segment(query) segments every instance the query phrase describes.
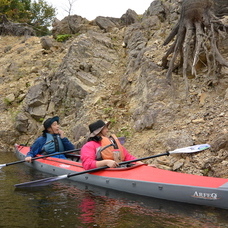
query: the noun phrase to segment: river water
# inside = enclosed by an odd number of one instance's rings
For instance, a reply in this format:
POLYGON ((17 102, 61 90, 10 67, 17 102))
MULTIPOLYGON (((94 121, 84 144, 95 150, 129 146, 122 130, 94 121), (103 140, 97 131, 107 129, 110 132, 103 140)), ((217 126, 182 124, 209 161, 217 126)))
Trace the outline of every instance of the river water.
MULTIPOLYGON (((4 167, 0 170, 0 228, 54 228, 59 228, 63 227, 70 228, 88 228, 92 227, 105 228, 136 228, 140 227, 165 228, 175 228, 179 227, 190 228, 222 228, 228 227, 228 210, 218 209, 172 202, 142 197, 123 193, 96 187, 88 186, 67 180, 63 180, 53 183, 49 186, 33 189, 15 190, 14 184, 45 178, 51 176, 32 169, 22 163, 15 165, 4 167)), ((0 152, 0 165, 17 160, 13 152, 0 152)))

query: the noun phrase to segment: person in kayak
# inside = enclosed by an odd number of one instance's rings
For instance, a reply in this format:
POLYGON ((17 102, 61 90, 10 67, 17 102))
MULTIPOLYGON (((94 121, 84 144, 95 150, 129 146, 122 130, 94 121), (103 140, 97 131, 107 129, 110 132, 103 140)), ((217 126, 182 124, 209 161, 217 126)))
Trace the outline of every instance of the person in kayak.
MULTIPOLYGON (((25 158, 25 161, 30 162, 31 162, 33 157, 34 157, 38 154, 42 154, 44 155, 53 153, 57 152, 61 152, 75 149, 75 146, 64 136, 64 132, 60 129, 59 118, 60 117, 56 116, 52 118, 48 118, 43 124, 44 128, 43 133, 43 135, 37 138, 31 147, 25 158)), ((59 155, 52 156, 59 158, 66 159, 65 154, 61 154, 59 155)))
MULTIPOLYGON (((101 120, 99 120, 89 125, 90 134, 88 139, 81 149, 81 159, 83 168, 87 170, 99 167, 108 166, 111 168, 117 167, 119 162, 123 161, 127 161, 136 159, 136 157, 132 156, 121 144, 118 139, 115 135, 108 136, 108 127, 110 122, 106 123, 101 120)), ((141 163, 143 162, 138 162, 141 163)))

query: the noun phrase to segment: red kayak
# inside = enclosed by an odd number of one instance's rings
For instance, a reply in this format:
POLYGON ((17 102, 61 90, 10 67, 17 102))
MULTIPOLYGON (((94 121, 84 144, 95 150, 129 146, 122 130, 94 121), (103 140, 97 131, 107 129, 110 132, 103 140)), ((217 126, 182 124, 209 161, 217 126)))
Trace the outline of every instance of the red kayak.
MULTIPOLYGON (((69 176, 71 180, 97 186, 116 190, 150 197, 199 205, 203 205, 221 208, 228 209, 228 179, 202 176, 175 172, 161 169, 141 164, 136 164, 130 167, 108 168, 94 172, 85 171, 80 162, 78 162, 66 159, 61 159, 49 157, 34 160, 31 164, 26 162, 25 164, 40 171, 41 171, 55 175, 61 175, 65 178, 69 176)), ((24 160, 25 157, 30 148, 26 146, 16 145, 16 155, 20 160, 24 160)))

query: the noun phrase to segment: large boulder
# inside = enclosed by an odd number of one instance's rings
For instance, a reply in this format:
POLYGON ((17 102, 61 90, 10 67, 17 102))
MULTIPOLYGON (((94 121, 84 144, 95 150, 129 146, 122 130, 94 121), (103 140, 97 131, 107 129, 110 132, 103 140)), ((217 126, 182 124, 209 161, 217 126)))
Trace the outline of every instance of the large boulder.
POLYGON ((62 34, 60 35, 67 34, 76 34, 80 32, 86 32, 87 30, 87 26, 89 23, 89 21, 87 19, 77 15, 71 15, 73 16, 68 16, 64 18, 64 19, 60 21, 57 19, 54 20, 52 24, 53 27, 52 32, 53 37, 56 38, 57 35, 62 34))
POLYGON ((140 21, 138 14, 133 10, 129 9, 128 9, 126 13, 121 16, 120 21, 121 19, 121 24, 125 26, 128 26, 132 24, 140 21))
POLYGON ((94 20, 95 23, 98 27, 106 32, 108 32, 112 29, 116 27, 119 27, 120 25, 120 19, 111 17, 107 17, 99 16, 94 20))

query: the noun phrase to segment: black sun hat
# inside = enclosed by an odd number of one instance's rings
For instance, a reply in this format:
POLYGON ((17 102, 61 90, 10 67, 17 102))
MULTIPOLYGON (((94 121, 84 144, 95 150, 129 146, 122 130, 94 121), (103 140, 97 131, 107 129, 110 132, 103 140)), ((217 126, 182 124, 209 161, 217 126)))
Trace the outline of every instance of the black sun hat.
POLYGON ((52 118, 48 118, 43 124, 45 130, 46 130, 50 127, 52 127, 50 126, 54 123, 53 122, 57 121, 58 124, 59 122, 59 118, 60 117, 56 116, 52 118))
POLYGON ((99 120, 89 125, 90 134, 89 137, 93 137, 100 133, 105 126, 107 126, 108 127, 110 123, 111 122, 105 122, 101 120, 99 120))

